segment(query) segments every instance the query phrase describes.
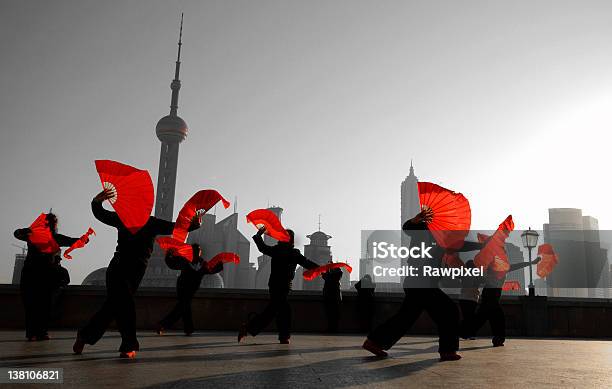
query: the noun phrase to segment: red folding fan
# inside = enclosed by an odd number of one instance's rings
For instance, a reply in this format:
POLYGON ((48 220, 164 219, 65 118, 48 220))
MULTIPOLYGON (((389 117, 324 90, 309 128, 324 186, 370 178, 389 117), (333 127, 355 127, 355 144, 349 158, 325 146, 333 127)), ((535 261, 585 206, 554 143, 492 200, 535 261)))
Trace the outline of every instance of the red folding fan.
POLYGON ((512 281, 505 281, 502 287, 502 290, 505 291, 519 291, 521 288, 519 281, 514 280, 512 281))
POLYGON ((53 254, 59 251, 60 247, 55 240, 49 226, 47 219, 47 214, 41 213, 37 218, 30 226, 29 228, 31 232, 28 239, 30 243, 36 247, 41 253, 49 254, 53 254))
POLYGON ((279 241, 288 242, 290 239, 289 233, 285 229, 276 215, 271 211, 267 209, 258 209, 249 213, 246 217, 247 222, 251 223, 257 228, 264 226, 266 230, 266 234, 279 241))
POLYGON ((148 221, 152 211, 154 202, 154 190, 152 181, 148 172, 144 170, 140 170, 125 164, 109 160, 95 160, 96 168, 101 180, 103 188, 113 190, 115 194, 109 201, 124 225, 130 232, 134 234, 140 230, 148 221))
POLYGON ((95 235, 95 231, 90 227, 87 232, 83 235, 65 251, 63 255, 65 259, 71 260, 72 258, 73 257, 68 254, 71 252, 76 249, 81 248, 85 246, 89 240, 89 236, 94 235, 95 235))
POLYGON ((468 200, 460 193, 455 192, 432 183, 424 182, 418 182, 418 188, 420 204, 422 209, 427 208, 431 209, 433 213, 433 220, 428 224, 428 228, 431 232, 438 244, 445 249, 458 249, 462 247, 471 225, 471 209, 468 200))
POLYGON ((537 273, 539 277, 544 278, 548 276, 551 273, 558 262, 558 256, 554 251, 552 245, 548 244, 543 244, 538 247, 538 254, 541 258, 540 262, 537 265, 537 273))
POLYGON ((210 260, 205 264, 210 272, 220 263, 233 263, 237 264, 240 262, 240 258, 237 254, 229 252, 223 252, 216 255, 210 260))
POLYGON ((320 275, 333 269, 340 268, 346 268, 349 273, 353 272, 352 271, 352 267, 345 263, 339 262, 334 263, 329 263, 310 270, 305 270, 303 273, 303 279, 310 281, 320 275))
POLYGON ((172 255, 181 257, 185 259, 189 262, 192 262, 194 259, 193 249, 191 245, 180 241, 175 239, 171 237, 163 236, 165 237, 158 237, 156 240, 162 250, 167 253, 170 251, 172 255))
POLYGON ((221 201, 225 209, 229 207, 230 203, 215 190, 210 189, 208 190, 200 190, 189 199, 182 208, 177 217, 173 233, 174 238, 180 241, 185 242, 192 219, 197 215, 201 216, 213 207, 217 203, 221 201))
POLYGON ((505 248, 505 242, 511 232, 514 228, 514 223, 510 214, 499 226, 490 238, 484 234, 478 234, 478 238, 481 243, 486 243, 474 259, 475 267, 481 267, 488 268, 490 264, 493 270, 498 272, 498 278, 502 278, 505 273, 509 270, 510 266, 505 248))

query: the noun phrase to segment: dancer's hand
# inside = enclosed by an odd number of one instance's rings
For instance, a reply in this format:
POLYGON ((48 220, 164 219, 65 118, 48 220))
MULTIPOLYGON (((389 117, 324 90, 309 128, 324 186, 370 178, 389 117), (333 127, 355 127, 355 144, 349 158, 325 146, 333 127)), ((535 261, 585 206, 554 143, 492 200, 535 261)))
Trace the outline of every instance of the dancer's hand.
POLYGON ((189 231, 194 231, 200 228, 201 224, 201 217, 196 213, 191 220, 190 226, 189 227, 189 231))
POLYGON ((257 235, 261 236, 262 235, 266 232, 266 230, 265 226, 263 226, 258 229, 257 235))
POLYGON ((530 263, 534 265, 539 263, 542 259, 541 255, 540 257, 539 255, 538 257, 534 259, 534 260, 530 263))
POLYGON ((109 188, 105 189, 95 196, 93 200, 97 202, 102 202, 106 200, 108 200, 116 196, 116 192, 109 188))
POLYGON ((416 223, 430 223, 433 219, 433 212, 430 207, 424 206, 421 212, 415 216, 413 220, 415 224, 416 223))

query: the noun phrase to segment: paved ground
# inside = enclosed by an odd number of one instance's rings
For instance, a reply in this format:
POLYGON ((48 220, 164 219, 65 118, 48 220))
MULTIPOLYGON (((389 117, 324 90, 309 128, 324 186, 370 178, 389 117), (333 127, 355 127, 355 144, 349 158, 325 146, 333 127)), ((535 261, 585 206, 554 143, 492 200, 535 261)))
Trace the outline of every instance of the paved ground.
MULTIPOLYGON (((28 343, 22 340, 22 332, 1 331, 0 336, 0 367, 64 367, 64 387, 134 387, 167 388, 196 387, 233 389, 243 387, 256 388, 375 387, 484 387, 515 387, 519 388, 548 387, 612 388, 612 341, 509 339, 504 348, 492 348, 488 339, 462 342, 462 361, 438 363, 435 338, 405 337, 392 350, 390 358, 382 359, 371 356, 360 348, 363 336, 331 336, 295 334, 290 346, 277 344, 275 336, 270 334, 248 339, 246 344, 237 344, 233 333, 201 333, 188 338, 176 332, 161 337, 151 334, 141 334, 141 350, 136 360, 120 360, 116 351, 119 341, 118 333, 110 333, 96 345, 86 349, 82 356, 71 355, 74 332, 53 332, 54 338, 47 342, 28 343)), ((21 384, 13 387, 23 388, 29 385, 21 384)))

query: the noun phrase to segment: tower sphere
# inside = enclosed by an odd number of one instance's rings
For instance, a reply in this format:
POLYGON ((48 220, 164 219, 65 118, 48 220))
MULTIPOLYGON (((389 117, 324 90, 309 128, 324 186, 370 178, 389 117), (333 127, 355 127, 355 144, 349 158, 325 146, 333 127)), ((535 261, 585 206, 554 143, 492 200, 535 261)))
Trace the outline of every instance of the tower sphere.
POLYGON ((156 126, 156 134, 160 141, 173 142, 181 142, 185 140, 188 132, 188 128, 186 123, 183 119, 178 116, 169 115, 164 117, 159 120, 156 126))

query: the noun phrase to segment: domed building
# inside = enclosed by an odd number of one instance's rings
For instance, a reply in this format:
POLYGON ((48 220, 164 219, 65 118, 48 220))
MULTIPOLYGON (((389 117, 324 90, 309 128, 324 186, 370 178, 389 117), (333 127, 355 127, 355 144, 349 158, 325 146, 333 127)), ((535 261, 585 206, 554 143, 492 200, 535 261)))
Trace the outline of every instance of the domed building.
POLYGON ((107 267, 103 267, 92 272, 84 279, 81 285, 84 286, 106 286, 106 273, 107 267))
POLYGON ((202 280, 200 286, 200 288, 224 288, 224 285, 223 278, 218 272, 217 274, 213 274, 205 275, 202 280))

